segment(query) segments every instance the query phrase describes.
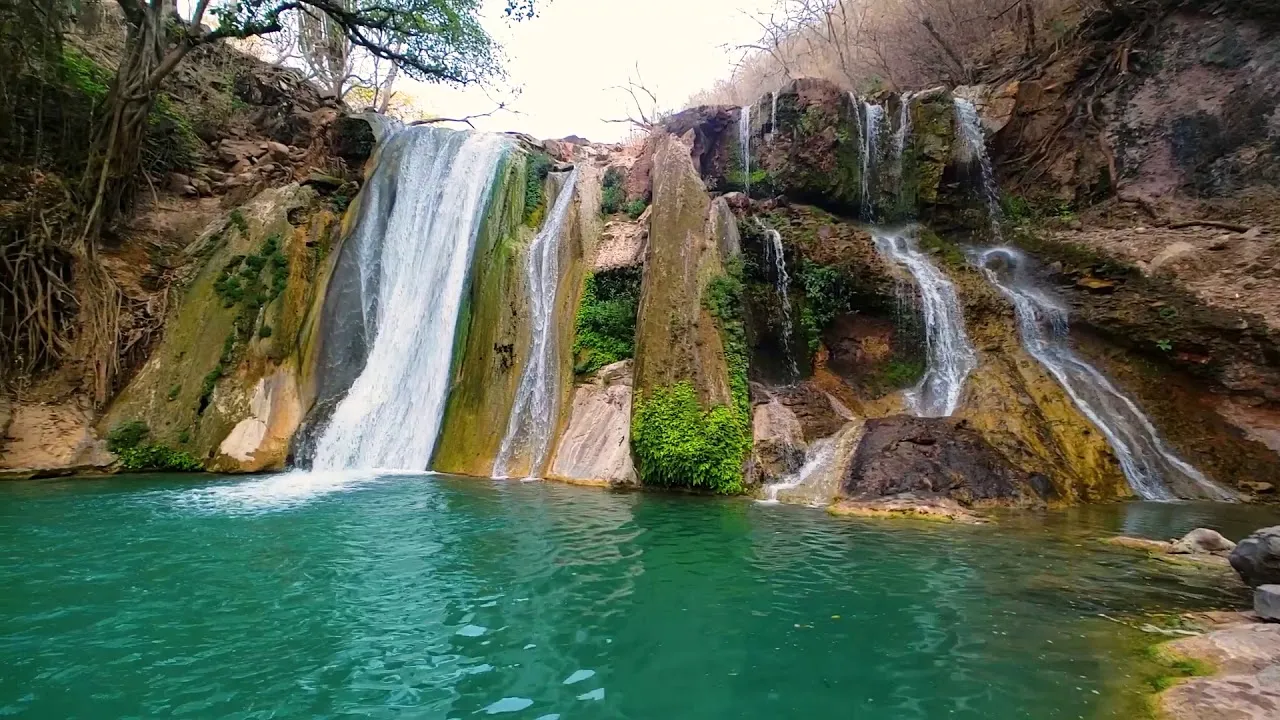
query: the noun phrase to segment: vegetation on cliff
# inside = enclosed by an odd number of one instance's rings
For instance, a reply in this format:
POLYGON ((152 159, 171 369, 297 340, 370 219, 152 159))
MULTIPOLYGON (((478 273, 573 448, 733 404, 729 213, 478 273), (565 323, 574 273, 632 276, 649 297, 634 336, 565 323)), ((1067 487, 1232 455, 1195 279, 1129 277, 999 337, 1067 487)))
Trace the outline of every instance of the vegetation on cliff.
POLYGON ((634 355, 635 326, 640 287, 640 268, 625 267, 589 274, 585 279, 575 322, 575 335, 573 347, 576 373, 586 374, 634 355))

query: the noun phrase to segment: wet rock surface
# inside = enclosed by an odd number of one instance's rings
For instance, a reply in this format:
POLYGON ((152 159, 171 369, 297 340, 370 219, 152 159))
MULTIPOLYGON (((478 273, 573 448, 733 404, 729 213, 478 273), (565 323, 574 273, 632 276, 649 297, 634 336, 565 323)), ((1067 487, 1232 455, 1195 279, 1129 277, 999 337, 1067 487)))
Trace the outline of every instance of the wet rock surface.
POLYGON ((1244 616, 1237 616, 1233 622, 1203 635, 1176 640, 1161 647, 1162 652, 1207 663, 1218 673, 1212 676, 1191 678, 1162 693, 1157 700, 1162 716, 1172 720, 1272 720, 1280 716, 1280 624, 1259 622, 1244 616))
POLYGON ((1230 563, 1245 583, 1252 587, 1280 584, 1280 525, 1258 530, 1239 542, 1230 555, 1230 563))
POLYGON ((1039 496, 1034 486, 1043 484, 1043 479, 1034 477, 1007 464, 981 436, 962 421, 946 418, 923 418, 903 416, 867 420, 864 438, 842 487, 844 497, 854 500, 872 500, 909 493, 923 497, 944 497, 966 505, 985 501, 1024 502, 1037 500, 1039 496))

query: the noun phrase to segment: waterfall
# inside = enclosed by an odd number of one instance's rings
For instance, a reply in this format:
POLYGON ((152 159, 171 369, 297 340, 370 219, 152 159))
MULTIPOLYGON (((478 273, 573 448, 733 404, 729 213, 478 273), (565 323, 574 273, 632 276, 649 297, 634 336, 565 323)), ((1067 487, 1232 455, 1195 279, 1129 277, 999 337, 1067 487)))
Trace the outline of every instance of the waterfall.
POLYGON ((763 489, 764 496, 761 502, 767 504, 775 504, 779 502, 778 497, 780 492, 795 489, 809 481, 818 473, 827 469, 834 457, 837 446, 838 435, 817 440, 810 444, 806 452, 806 459, 804 465, 796 472, 783 478, 778 482, 766 485, 763 489))
POLYGON ((1222 501, 1235 500, 1234 496, 1212 482, 1192 466, 1176 456, 1135 403, 1119 391, 1102 373, 1079 357, 1068 345, 1068 311, 1034 283, 1026 271, 1026 258, 1016 250, 1000 247, 987 250, 980 255, 978 264, 988 278, 1014 305, 1022 341, 1026 350, 1052 374, 1080 410, 1102 433, 1112 448, 1134 492, 1144 500, 1170 500, 1175 498, 1168 481, 1180 479, 1189 482, 1187 493, 1222 501))
POLYGON ((557 419, 559 392, 559 359, 555 310, 560 277, 560 249, 565 221, 574 195, 578 171, 574 169, 568 176, 543 226, 529 247, 525 265, 525 272, 529 289, 533 327, 529 356, 521 377, 502 443, 492 471, 495 477, 505 477, 518 443, 523 442, 529 451, 530 477, 537 477, 545 460, 557 419))
POLYGON ((976 163, 980 172, 981 188, 987 207, 992 236, 997 243, 1004 243, 1000 223, 1002 213, 1000 205, 1000 195, 990 157, 986 150, 985 137, 978 111, 972 102, 959 97, 953 98, 958 131, 965 154, 963 158, 971 164, 976 163))
POLYGON ((775 90, 772 94, 770 124, 770 136, 771 138, 776 135, 777 129, 777 115, 778 97, 779 93, 775 90))
POLYGON ((894 136, 894 147, 895 173, 897 180, 898 199, 902 200, 906 187, 904 172, 904 159, 906 147, 912 129, 910 107, 912 92, 902 92, 899 98, 900 105, 898 126, 894 136))
POLYGON ((751 159, 750 150, 750 137, 751 133, 750 116, 750 106, 746 105, 740 108, 739 119, 739 148, 742 159, 744 192, 749 198, 750 194, 751 159))
POLYGON ((454 337, 476 239, 500 162, 509 146, 501 136, 415 126, 393 135, 361 199, 361 215, 339 258, 346 294, 326 296, 326 303, 357 305, 345 315, 356 327, 327 327, 325 343, 344 344, 339 332, 359 334, 367 344, 364 366, 334 409, 314 448, 312 465, 315 470, 382 469, 426 470, 432 457, 448 394, 454 337))
POLYGON ((905 268, 914 279, 919 291, 924 318, 928 366, 925 373, 917 385, 906 393, 908 408, 915 415, 927 417, 950 416, 959 405, 964 384, 968 376, 978 365, 977 355, 968 338, 958 297, 954 286, 917 246, 909 233, 873 228, 873 236, 876 247, 885 257, 905 268))
POLYGON ((869 220, 873 219, 875 210, 872 195, 873 186, 872 175, 875 170, 875 156, 878 149, 884 111, 884 107, 868 102, 862 102, 864 116, 862 124, 863 138, 862 168, 860 182, 863 211, 864 217, 869 220))
POLYGON ((799 380, 800 373, 792 346, 793 330, 792 308, 789 298, 789 286, 790 280, 785 263, 784 250, 780 233, 757 219, 758 226, 766 235, 769 241, 765 246, 765 257, 767 262, 773 262, 775 273, 775 289, 779 297, 781 309, 781 330, 783 346, 792 380, 799 380))

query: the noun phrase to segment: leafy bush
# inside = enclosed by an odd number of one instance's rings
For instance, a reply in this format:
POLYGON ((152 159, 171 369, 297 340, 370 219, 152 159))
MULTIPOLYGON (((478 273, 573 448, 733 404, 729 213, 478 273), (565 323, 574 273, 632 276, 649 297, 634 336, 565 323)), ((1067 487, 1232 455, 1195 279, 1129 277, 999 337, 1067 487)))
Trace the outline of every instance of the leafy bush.
POLYGON ((638 219, 644 212, 648 205, 646 201, 642 199, 636 199, 626 204, 625 209, 628 216, 633 220, 638 219))
POLYGON ((640 270, 636 268, 622 268, 587 276, 575 323, 575 337, 573 349, 576 362, 575 372, 590 373, 604 366, 633 357, 635 328, 640 286, 640 270))
POLYGON ((154 470, 191 472, 200 471, 204 468, 199 460, 187 452, 175 451, 163 445, 143 443, 150 433, 149 427, 144 422, 135 420, 119 424, 108 433, 107 440, 108 449, 118 457, 123 468, 130 471, 154 470))
POLYGON ((621 168, 611 167, 605 173, 602 183, 601 213, 605 215, 615 214, 623 210, 626 195, 624 187, 625 175, 621 168))
POLYGON ((654 389, 649 397, 636 397, 632 428, 632 444, 638 458, 642 482, 652 485, 703 488, 727 495, 743 492, 742 462, 750 448, 750 423, 744 421, 741 411, 736 406, 719 406, 704 411, 692 386, 687 382, 680 382, 671 387, 654 389))

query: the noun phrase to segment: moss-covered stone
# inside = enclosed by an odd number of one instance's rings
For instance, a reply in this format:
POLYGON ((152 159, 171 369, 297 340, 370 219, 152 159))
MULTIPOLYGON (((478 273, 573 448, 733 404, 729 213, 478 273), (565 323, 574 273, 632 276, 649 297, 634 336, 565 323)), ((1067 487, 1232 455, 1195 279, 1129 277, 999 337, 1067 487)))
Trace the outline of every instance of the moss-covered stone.
POLYGON ((284 467, 286 440, 296 426, 298 412, 285 413, 294 426, 273 428, 278 437, 263 435, 259 440, 279 440, 242 459, 227 458, 219 447, 241 421, 254 415, 254 388, 262 378, 281 373, 295 378, 300 361, 297 350, 304 317, 314 299, 318 276, 314 248, 328 243, 337 220, 310 189, 293 185, 267 190, 214 223, 191 248, 200 264, 168 321, 164 338, 141 370, 112 403, 99 424, 102 432, 127 421, 140 421, 149 426, 153 442, 190 454, 211 468, 239 471, 284 467), (234 266, 242 294, 227 293, 228 268, 234 266))

